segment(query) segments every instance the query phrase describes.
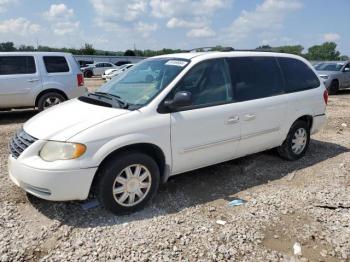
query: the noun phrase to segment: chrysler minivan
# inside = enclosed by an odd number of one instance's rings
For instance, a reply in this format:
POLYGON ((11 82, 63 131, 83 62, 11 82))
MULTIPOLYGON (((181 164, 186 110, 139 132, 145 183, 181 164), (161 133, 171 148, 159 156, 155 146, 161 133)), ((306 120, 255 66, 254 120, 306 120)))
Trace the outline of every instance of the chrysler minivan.
POLYGON ((31 194, 44 199, 58 201, 86 199, 90 193, 95 194, 103 207, 117 214, 128 213, 142 208, 156 193, 160 183, 166 182, 171 176, 276 147, 281 157, 288 160, 296 160, 304 156, 308 148, 310 136, 321 129, 326 119, 325 111, 328 97, 328 93, 309 62, 299 56, 275 53, 234 51, 172 54, 146 59, 95 91, 53 107, 33 117, 14 136, 10 142, 10 153, 8 163, 9 175, 13 182, 31 194))
POLYGON ((84 85, 84 78, 78 64, 72 54, 68 53, 54 52, 0 52, 0 110, 16 108, 37 108, 41 111, 50 107, 56 105, 69 99, 75 98, 80 96, 87 92, 87 90, 84 85))

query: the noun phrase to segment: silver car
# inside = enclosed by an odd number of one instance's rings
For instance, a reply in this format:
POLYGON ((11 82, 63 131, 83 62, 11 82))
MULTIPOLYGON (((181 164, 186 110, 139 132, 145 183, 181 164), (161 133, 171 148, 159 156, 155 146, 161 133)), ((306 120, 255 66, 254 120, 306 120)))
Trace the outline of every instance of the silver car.
POLYGON ((342 61, 340 62, 327 62, 319 63, 314 66, 318 74, 324 81, 325 85, 328 90, 330 94, 335 94, 341 89, 343 89, 350 88, 350 62, 348 61, 342 61))
POLYGON ((87 92, 84 82, 84 78, 82 73, 79 68, 78 64, 70 53, 49 52, 0 52, 0 110, 6 110, 14 108, 36 108, 42 110, 60 103, 66 100, 81 96, 87 92))

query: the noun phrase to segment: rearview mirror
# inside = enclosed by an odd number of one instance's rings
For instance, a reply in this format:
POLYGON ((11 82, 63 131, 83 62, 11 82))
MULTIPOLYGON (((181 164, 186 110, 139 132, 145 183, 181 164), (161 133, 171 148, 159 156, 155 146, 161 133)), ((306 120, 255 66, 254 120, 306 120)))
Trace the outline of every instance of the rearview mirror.
POLYGON ((179 91, 181 92, 177 92, 172 100, 167 100, 164 102, 164 106, 171 110, 175 110, 180 108, 192 105, 192 94, 189 92, 183 91, 179 91))

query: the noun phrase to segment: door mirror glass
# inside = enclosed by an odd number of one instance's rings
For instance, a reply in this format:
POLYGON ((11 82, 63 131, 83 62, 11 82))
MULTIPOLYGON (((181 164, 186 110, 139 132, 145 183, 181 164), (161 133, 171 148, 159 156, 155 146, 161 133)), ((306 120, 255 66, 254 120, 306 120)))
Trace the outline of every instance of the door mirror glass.
POLYGON ((350 67, 346 67, 345 69, 344 67, 344 72, 350 72, 350 67))
POLYGON ((179 91, 181 92, 177 92, 172 100, 166 100, 164 103, 165 106, 170 109, 173 110, 184 107, 192 105, 192 96, 190 92, 184 91, 179 91))

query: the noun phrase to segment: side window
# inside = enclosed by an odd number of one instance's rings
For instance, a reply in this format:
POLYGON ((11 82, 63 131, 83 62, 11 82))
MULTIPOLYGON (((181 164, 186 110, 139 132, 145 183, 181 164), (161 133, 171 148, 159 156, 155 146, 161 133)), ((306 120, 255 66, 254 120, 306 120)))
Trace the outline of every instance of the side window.
POLYGON ((345 73, 346 72, 350 72, 350 63, 348 63, 344 68, 345 73))
POLYGON ((47 73, 54 73, 69 72, 69 67, 65 57, 61 56, 44 56, 43 58, 47 73))
POLYGON ((0 59, 0 75, 4 75, 23 74, 31 74, 36 73, 36 70, 35 61, 33 56, 1 56, 0 59))
POLYGON ((286 87, 285 85, 286 92, 293 92, 311 89, 313 88, 317 88, 320 84, 318 77, 315 74, 305 63, 297 59, 281 57, 277 58, 283 73, 285 79, 286 87))
POLYGON ((283 82, 280 70, 274 57, 235 57, 228 59, 230 68, 233 90, 234 88, 234 99, 239 102, 273 96, 282 93, 283 82))
POLYGON ((230 81, 229 71, 224 59, 218 59, 216 60, 210 60, 199 64, 195 66, 189 72, 178 84, 175 88, 172 93, 173 95, 180 91, 187 91, 192 94, 193 102, 193 106, 212 105, 224 103, 232 101, 232 89, 230 81))

